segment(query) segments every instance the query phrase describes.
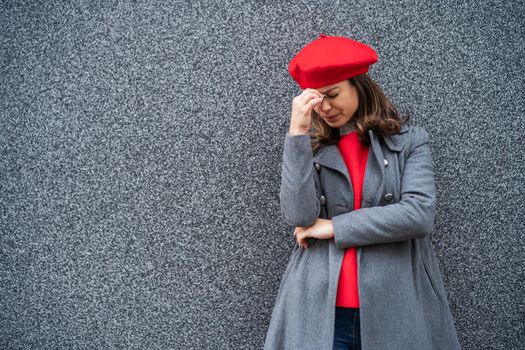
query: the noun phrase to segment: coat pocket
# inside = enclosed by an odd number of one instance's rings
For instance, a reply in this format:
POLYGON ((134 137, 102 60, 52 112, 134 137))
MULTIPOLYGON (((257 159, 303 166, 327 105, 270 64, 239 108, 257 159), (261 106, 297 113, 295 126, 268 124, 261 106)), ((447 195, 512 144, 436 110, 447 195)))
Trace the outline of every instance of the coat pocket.
POLYGON ((421 254, 420 257, 422 263, 426 278, 430 285, 432 289, 435 296, 439 299, 441 299, 440 295, 436 287, 436 284, 432 277, 432 276, 429 272, 429 270, 425 261, 425 260, 421 254))

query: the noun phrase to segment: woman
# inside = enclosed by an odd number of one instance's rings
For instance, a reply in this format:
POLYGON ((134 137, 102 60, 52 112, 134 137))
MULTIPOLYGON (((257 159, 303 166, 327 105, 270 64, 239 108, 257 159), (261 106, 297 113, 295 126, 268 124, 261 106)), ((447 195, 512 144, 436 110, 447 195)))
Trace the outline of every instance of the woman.
POLYGON ((378 61, 376 51, 361 43, 347 38, 322 35, 304 48, 290 61, 289 72, 304 91, 293 100, 290 126, 284 144, 280 197, 281 211, 285 221, 294 228, 296 243, 280 284, 264 345, 264 349, 316 349, 413 350, 461 349, 447 299, 438 261, 430 241, 434 223, 436 203, 436 191, 428 132, 421 127, 409 124, 409 118, 400 118, 398 112, 367 73, 370 65, 378 61))

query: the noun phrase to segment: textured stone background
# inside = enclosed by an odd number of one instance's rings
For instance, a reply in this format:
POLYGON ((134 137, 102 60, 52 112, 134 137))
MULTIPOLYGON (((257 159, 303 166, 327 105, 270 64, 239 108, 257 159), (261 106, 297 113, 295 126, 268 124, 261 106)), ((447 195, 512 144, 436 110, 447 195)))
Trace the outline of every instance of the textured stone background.
POLYGON ((294 2, 266 1, 142 1, 111 3, 105 1, 27 2, 2 1, 0 17, 0 154, 0 349, 256 349, 262 346, 278 287, 294 242, 292 231, 280 218, 278 196, 283 139, 288 127, 292 98, 301 92, 285 69, 293 54, 320 34, 349 36, 369 44, 378 52, 380 60, 369 72, 403 111, 414 114, 414 122, 431 132, 440 209, 432 241, 440 261, 460 338, 465 349, 517 349, 524 340, 524 136, 524 3, 496 1, 401 1, 298 1, 294 2))

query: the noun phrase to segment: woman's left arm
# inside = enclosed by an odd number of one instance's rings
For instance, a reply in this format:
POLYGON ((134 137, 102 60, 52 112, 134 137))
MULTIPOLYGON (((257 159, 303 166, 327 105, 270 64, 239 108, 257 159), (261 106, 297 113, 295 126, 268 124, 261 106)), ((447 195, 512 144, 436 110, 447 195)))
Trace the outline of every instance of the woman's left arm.
POLYGON ((436 209, 436 193, 434 173, 428 132, 420 126, 413 126, 412 145, 405 163, 401 184, 401 199, 398 203, 382 206, 368 207, 334 216, 332 220, 335 246, 342 249, 354 246, 388 243, 426 237, 432 233, 434 224, 436 209))

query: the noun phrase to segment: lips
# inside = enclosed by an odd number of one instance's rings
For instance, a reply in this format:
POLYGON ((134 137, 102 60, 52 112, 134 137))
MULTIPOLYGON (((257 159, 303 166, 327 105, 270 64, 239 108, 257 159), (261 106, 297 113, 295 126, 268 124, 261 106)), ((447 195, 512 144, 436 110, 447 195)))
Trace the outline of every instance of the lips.
POLYGON ((336 115, 328 116, 325 117, 326 119, 331 120, 335 119, 337 117, 337 113, 336 115))

